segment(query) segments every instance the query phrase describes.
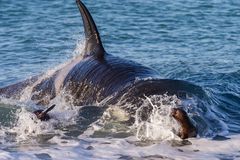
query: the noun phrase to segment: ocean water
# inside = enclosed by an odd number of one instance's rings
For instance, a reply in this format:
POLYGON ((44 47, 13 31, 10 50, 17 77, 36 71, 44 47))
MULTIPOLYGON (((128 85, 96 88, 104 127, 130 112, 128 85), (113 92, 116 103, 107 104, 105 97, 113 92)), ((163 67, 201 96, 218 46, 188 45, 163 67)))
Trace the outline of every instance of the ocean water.
MULTIPOLYGON (((100 32, 104 46, 108 53, 120 57, 132 60, 153 68, 164 78, 185 80, 202 87, 206 93, 206 97, 201 100, 205 107, 196 108, 195 99, 188 99, 182 103, 186 105, 191 105, 189 114, 197 122, 195 114, 199 114, 204 121, 206 127, 198 128, 203 132, 196 138, 192 138, 187 141, 180 141, 171 131, 171 127, 176 125, 168 116, 169 108, 174 107, 177 97, 160 96, 160 100, 171 101, 161 106, 161 113, 158 109, 152 116, 151 122, 147 123, 141 122, 136 122, 135 130, 118 122, 125 118, 125 114, 120 110, 109 109, 101 115, 89 115, 83 111, 79 117, 79 110, 83 107, 69 105, 61 96, 56 97, 52 102, 58 105, 51 113, 54 118, 49 122, 39 122, 32 115, 30 111, 38 107, 29 100, 29 94, 26 90, 22 96, 21 100, 1 99, 0 104, 0 159, 39 159, 44 160, 67 159, 200 159, 218 159, 223 160, 240 159, 240 32, 240 1, 228 0, 211 0, 207 1, 193 0, 184 1, 180 0, 169 1, 165 0, 154 0, 150 1, 138 0, 119 1, 115 0, 85 0, 84 2, 91 12, 100 32)), ((84 36, 81 18, 74 0, 70 1, 26 1, 0 0, 0 87, 15 83, 35 75, 43 73, 47 76, 73 59, 77 58, 84 45, 84 36)), ((146 104, 156 105, 156 101, 159 97, 146 97, 146 104)), ((98 108, 92 107, 94 113, 99 112, 98 108)))

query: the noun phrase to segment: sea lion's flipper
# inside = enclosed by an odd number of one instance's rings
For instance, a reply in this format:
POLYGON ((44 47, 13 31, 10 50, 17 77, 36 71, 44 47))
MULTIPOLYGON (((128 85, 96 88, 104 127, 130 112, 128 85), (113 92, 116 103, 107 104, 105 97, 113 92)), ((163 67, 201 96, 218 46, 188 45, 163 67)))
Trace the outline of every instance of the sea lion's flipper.
POLYGON ((104 56, 105 51, 102 44, 100 36, 94 21, 91 15, 86 7, 81 1, 82 0, 76 0, 76 2, 78 6, 80 13, 81 13, 84 27, 86 42, 85 48, 84 57, 90 56, 94 56, 98 58, 103 58, 104 56))
POLYGON ((46 114, 53 109, 56 105, 54 103, 53 105, 43 111, 44 114, 46 114))
POLYGON ((37 117, 39 119, 42 121, 48 121, 50 119, 50 115, 49 117, 48 112, 52 110, 56 105, 55 104, 51 106, 44 110, 37 110, 33 112, 37 117))

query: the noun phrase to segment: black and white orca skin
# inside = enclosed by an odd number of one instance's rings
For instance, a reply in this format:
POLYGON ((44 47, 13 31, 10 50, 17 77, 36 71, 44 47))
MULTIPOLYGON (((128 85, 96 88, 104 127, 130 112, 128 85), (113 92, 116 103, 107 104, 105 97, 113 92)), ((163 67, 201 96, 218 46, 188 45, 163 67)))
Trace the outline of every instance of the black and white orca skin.
POLYGON ((186 81, 166 79, 160 79, 158 72, 152 69, 135 62, 119 58, 107 53, 103 46, 99 33, 91 15, 83 3, 79 0, 77 0, 77 4, 82 17, 86 39, 85 48, 82 54, 81 58, 77 58, 71 63, 54 73, 51 77, 45 78, 41 78, 41 76, 36 76, 25 81, 5 87, 0 89, 0 96, 8 98, 19 98, 23 90, 32 85, 31 94, 32 94, 31 99, 37 102, 35 104, 42 104, 46 105, 50 103, 50 100, 57 96, 63 89, 71 95, 75 105, 89 105, 96 104, 96 102, 100 102, 108 97, 112 97, 104 105, 112 105, 118 103, 120 100, 125 99, 130 103, 137 103, 139 99, 145 96, 158 95, 166 93, 170 95, 180 95, 184 92, 202 96, 204 91, 199 87, 186 81))

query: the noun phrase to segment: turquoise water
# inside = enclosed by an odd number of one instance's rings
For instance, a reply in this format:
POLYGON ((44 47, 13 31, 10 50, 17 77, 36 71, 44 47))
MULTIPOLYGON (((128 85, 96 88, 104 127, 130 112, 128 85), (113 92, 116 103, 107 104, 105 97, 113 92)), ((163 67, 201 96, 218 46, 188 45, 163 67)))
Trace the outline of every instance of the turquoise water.
MULTIPOLYGON (((187 1, 179 0, 172 1, 162 0, 154 0, 150 1, 140 0, 133 0, 123 1, 113 0, 109 1, 105 0, 85 0, 84 2, 92 14, 100 32, 105 49, 110 53, 117 56, 135 61, 151 67, 158 71, 163 78, 167 78, 185 80, 192 82, 202 87, 207 93, 212 104, 211 109, 216 115, 218 120, 221 120, 227 127, 228 135, 238 135, 240 131, 240 43, 240 1, 211 0, 209 1, 191 0, 187 1)), ((75 1, 35 1, 37 0, 30 1, 24 0, 20 1, 6 0, 0 0, 0 87, 20 81, 34 75, 38 75, 65 62, 72 57, 78 41, 84 39, 81 19, 75 1)), ((41 155, 38 158, 46 159, 50 156, 41 155)), ((83 157, 88 157, 88 153, 84 152, 83 157)), ((23 156, 29 156, 24 151, 23 156)), ((240 142, 240 138, 236 138, 236 141, 240 142)), ((232 152, 232 159, 236 158, 232 152)), ((10 154, 14 158, 17 154, 10 154)), ((0 111, 5 111, 1 106, 0 111)), ((224 157, 229 158, 229 155, 224 157)))

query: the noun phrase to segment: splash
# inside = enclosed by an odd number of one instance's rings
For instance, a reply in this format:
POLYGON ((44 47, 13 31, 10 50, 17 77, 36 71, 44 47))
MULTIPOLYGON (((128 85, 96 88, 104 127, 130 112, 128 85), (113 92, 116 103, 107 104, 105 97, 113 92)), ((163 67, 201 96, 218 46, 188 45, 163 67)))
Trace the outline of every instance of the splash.
POLYGON ((179 127, 178 123, 170 116, 171 108, 177 107, 181 102, 176 96, 158 95, 143 98, 143 104, 136 110, 135 115, 130 114, 125 108, 130 108, 134 107, 133 105, 128 103, 123 106, 115 105, 110 107, 104 112, 102 117, 97 121, 90 126, 83 136, 100 137, 112 137, 117 138, 122 137, 136 136, 137 140, 145 141, 148 140, 154 140, 165 141, 174 139, 179 140, 179 139, 175 134, 179 127), (132 123, 131 116, 134 116, 134 122, 132 123), (146 120, 143 115, 143 114, 148 115, 146 120), (147 113, 148 110, 151 110, 151 112, 147 113))
POLYGON ((63 63, 57 66, 52 69, 47 70, 44 74, 40 75, 37 81, 33 84, 26 87, 19 96, 19 99, 14 99, 1 97, 0 102, 6 105, 10 105, 12 107, 16 110, 13 116, 15 120, 12 122, 10 126, 5 127, 1 126, 0 137, 3 137, 1 143, 5 144, 9 142, 23 143, 26 141, 31 141, 33 144, 39 135, 63 135, 64 133, 63 128, 70 125, 74 125, 77 123, 78 113, 81 107, 82 106, 74 106, 72 97, 63 89, 61 89, 61 85, 65 77, 68 72, 76 63, 82 59, 82 56, 79 54, 83 51, 85 41, 81 38, 77 43, 76 47, 72 54, 72 58, 66 62, 63 63), (38 109, 44 109, 44 107, 38 105, 33 101, 31 100, 33 88, 43 80, 52 76, 58 71, 61 71, 56 79, 55 83, 55 87, 57 92, 57 96, 53 99, 51 99, 50 104, 56 104, 56 107, 49 114, 51 118, 49 122, 43 122, 37 119, 35 115, 31 112, 38 109))
MULTIPOLYGON (((75 125, 77 122, 78 117, 78 113, 81 107, 79 106, 72 106, 69 98, 66 102, 64 97, 67 95, 61 94, 55 98, 50 102, 56 104, 57 108, 56 106, 49 114, 51 118, 49 121, 45 122, 38 119, 37 118, 32 112, 32 107, 40 109, 39 106, 30 106, 22 103, 18 108, 14 114, 15 118, 15 120, 16 121, 12 122, 12 125, 1 129, 2 133, 1 132, 1 137, 5 137, 6 141, 1 142, 4 143, 11 141, 8 139, 13 139, 15 140, 10 140, 19 143, 25 143, 26 141, 29 143, 34 143, 37 141, 38 137, 42 135, 47 136, 63 135, 65 133, 62 129, 70 125, 75 125)), ((13 103, 13 101, 10 102, 13 103)))
MULTIPOLYGON (((16 142, 19 143, 23 142, 30 139, 30 138, 31 137, 35 137, 42 134, 47 134, 53 132, 54 132, 54 123, 52 119, 50 123, 48 122, 43 122, 38 119, 37 119, 35 115, 28 111, 24 108, 21 108, 23 109, 19 109, 16 113, 17 117, 17 119, 16 123, 14 127, 10 129, 10 131, 13 135, 15 132, 16 136, 16 142)), ((31 139, 31 140, 35 140, 33 139, 31 139)), ((56 124, 56 121, 55 122, 56 124)))
POLYGON ((136 111, 134 128, 135 127, 137 131, 136 135, 137 139, 142 140, 163 140, 161 141, 177 139, 179 138, 175 135, 175 133, 179 128, 178 129, 179 126, 175 120, 170 116, 171 110, 171 108, 176 108, 180 102, 180 100, 175 96, 159 95, 155 95, 149 97, 145 96, 146 99, 143 101, 143 105, 136 111), (142 120, 142 114, 147 111, 145 110, 151 110, 151 111, 147 119, 148 120, 142 120))

